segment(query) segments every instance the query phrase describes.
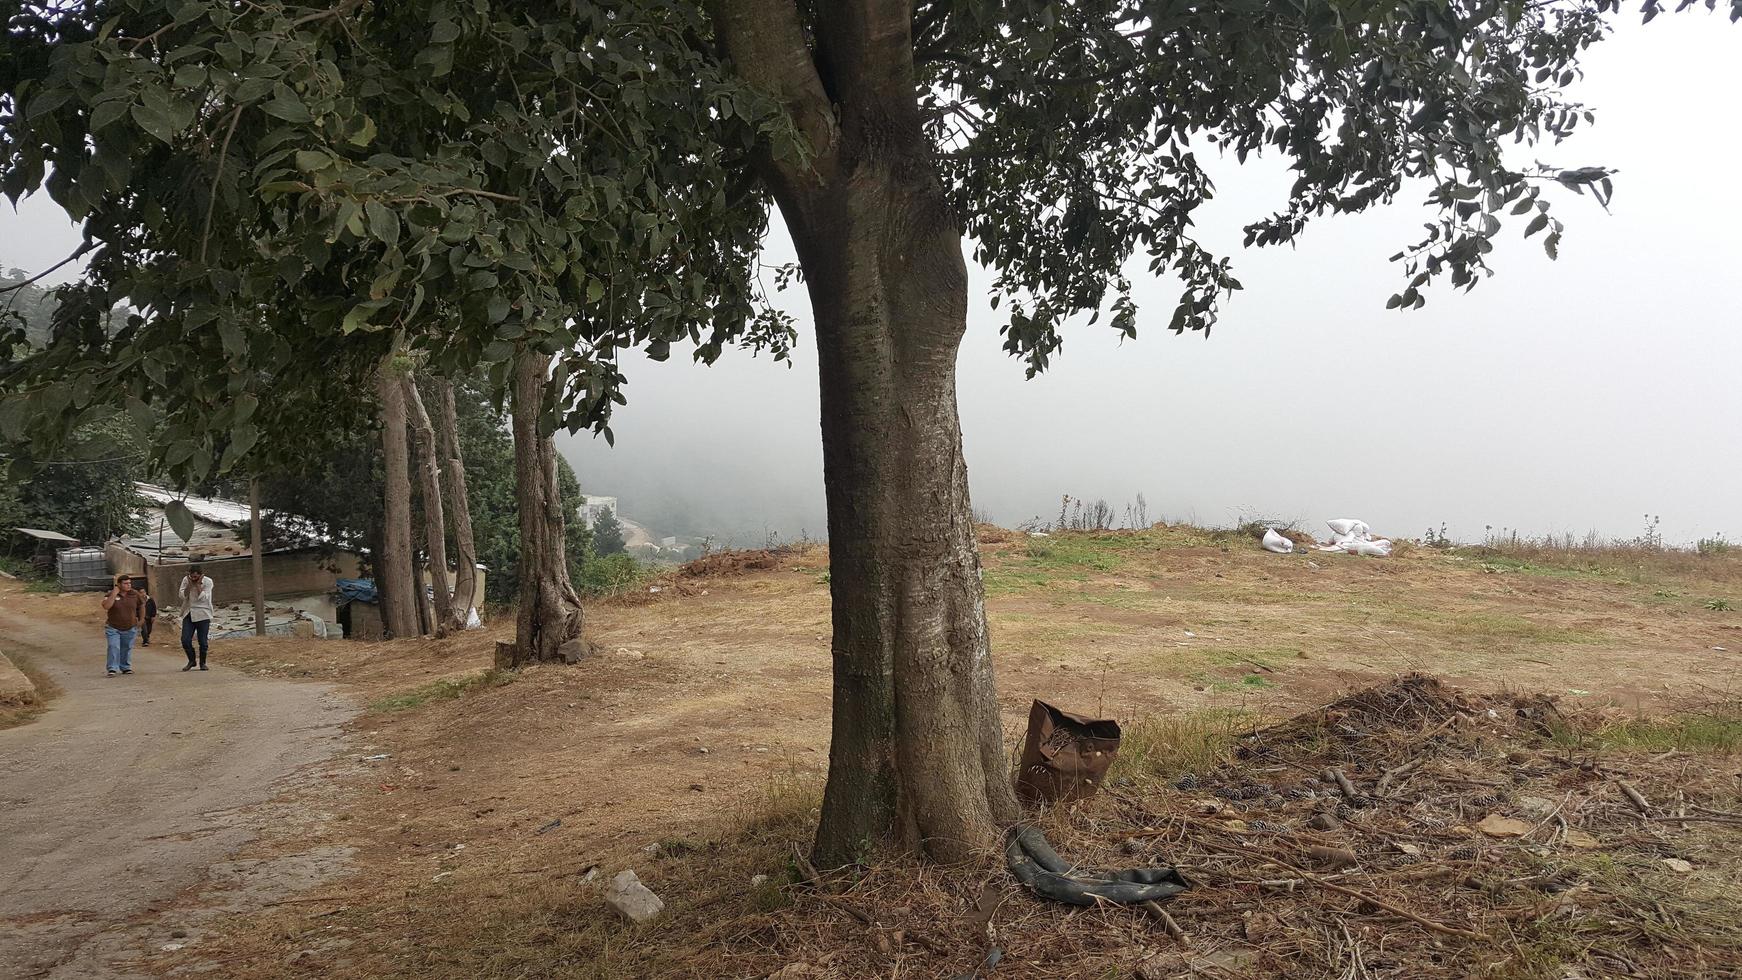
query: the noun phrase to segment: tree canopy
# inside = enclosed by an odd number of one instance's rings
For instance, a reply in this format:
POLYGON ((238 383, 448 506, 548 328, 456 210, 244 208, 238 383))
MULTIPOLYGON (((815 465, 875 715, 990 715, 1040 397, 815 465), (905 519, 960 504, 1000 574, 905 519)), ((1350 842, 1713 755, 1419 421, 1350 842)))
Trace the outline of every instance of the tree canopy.
POLYGON ((691 341, 705 360, 735 342, 784 354, 790 325, 761 302, 756 260, 767 209, 746 205, 740 162, 761 136, 797 152, 773 103, 722 74, 693 40, 704 25, 693 6, 675 2, 370 4, 345 0, 331 7, 201 0, 127 0, 78 4, 10 1, 0 4, 6 31, 0 66, 0 189, 13 199, 42 187, 83 226, 90 268, 83 283, 62 289, 56 343, 0 373, 7 394, 0 416, 16 435, 53 440, 95 400, 132 404, 166 400, 170 425, 158 462, 186 481, 232 466, 254 449, 271 460, 286 447, 260 433, 305 433, 327 405, 346 400, 398 335, 446 374, 491 365, 498 392, 518 344, 559 355, 551 422, 604 428, 621 396, 617 352, 634 346, 663 357, 673 342, 691 341), (91 329, 92 312, 124 299, 139 312, 113 339, 91 329))

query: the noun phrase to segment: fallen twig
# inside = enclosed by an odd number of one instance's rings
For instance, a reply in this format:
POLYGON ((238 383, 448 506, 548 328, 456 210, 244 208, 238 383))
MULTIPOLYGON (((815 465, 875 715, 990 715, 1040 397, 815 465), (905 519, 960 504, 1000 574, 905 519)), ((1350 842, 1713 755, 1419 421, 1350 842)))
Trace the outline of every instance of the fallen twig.
POLYGON ((1640 791, 1624 780, 1616 779, 1615 783, 1633 806, 1640 814, 1649 814, 1651 808, 1649 803, 1640 791))
POLYGON ((1414 771, 1422 766, 1429 757, 1422 755, 1392 769, 1386 770, 1377 781, 1374 792, 1374 796, 1385 796, 1393 781, 1414 771))
POLYGON ((1643 819, 1658 822, 1678 823, 1689 822, 1706 822, 1742 826, 1742 817, 1718 815, 1683 815, 1679 816, 1647 815, 1643 819))
POLYGON ((1333 767, 1325 770, 1325 775, 1336 783, 1340 790, 1352 803, 1360 799, 1361 795, 1357 789, 1340 768, 1333 767))
POLYGON ((1160 922, 1165 932, 1183 946, 1191 946, 1190 937, 1165 909, 1160 906, 1156 901, 1142 902, 1142 907, 1160 922))
POLYGON ((1298 875, 1306 881, 1326 889, 1364 902, 1412 921, 1434 932, 1471 939, 1484 940, 1488 938, 1484 933, 1448 925, 1430 919, 1362 891, 1337 884, 1271 855, 1238 851, 1204 844, 1214 850, 1246 857, 1254 857, 1281 867, 1298 875))

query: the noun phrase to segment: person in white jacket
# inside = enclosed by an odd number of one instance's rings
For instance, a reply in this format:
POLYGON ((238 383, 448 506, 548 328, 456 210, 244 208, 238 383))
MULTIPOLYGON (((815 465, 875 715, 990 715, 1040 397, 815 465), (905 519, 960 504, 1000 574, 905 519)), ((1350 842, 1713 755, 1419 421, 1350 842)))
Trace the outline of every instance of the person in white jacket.
POLYGON ((189 661, 182 671, 192 670, 197 666, 199 670, 206 671, 210 625, 213 614, 213 585, 197 564, 191 567, 179 586, 182 625, 181 645, 189 661), (197 635, 198 640, 197 661, 194 640, 197 635))

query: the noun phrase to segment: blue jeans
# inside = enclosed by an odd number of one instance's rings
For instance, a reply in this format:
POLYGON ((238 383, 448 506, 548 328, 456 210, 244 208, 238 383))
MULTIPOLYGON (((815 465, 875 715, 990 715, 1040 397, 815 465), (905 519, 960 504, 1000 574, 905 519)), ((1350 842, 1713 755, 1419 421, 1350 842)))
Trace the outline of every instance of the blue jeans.
POLYGON ((210 620, 195 621, 185 615, 182 620, 181 644, 190 665, 204 665, 207 658, 210 620), (198 656, 197 663, 194 640, 197 635, 198 641, 198 656))
POLYGON ((105 626, 105 634, 107 645, 107 670, 110 672, 131 670, 130 654, 132 644, 138 628, 119 630, 113 627, 105 626))

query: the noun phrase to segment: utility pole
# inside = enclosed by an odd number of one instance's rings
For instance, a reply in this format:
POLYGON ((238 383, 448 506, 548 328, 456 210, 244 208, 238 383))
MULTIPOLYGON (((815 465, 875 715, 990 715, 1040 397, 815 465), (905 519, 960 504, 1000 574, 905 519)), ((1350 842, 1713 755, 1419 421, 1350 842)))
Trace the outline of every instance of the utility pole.
POLYGON ((264 543, 262 533, 259 499, 259 482, 256 476, 250 483, 250 515, 255 631, 256 636, 265 636, 265 604, 263 562, 264 543))

